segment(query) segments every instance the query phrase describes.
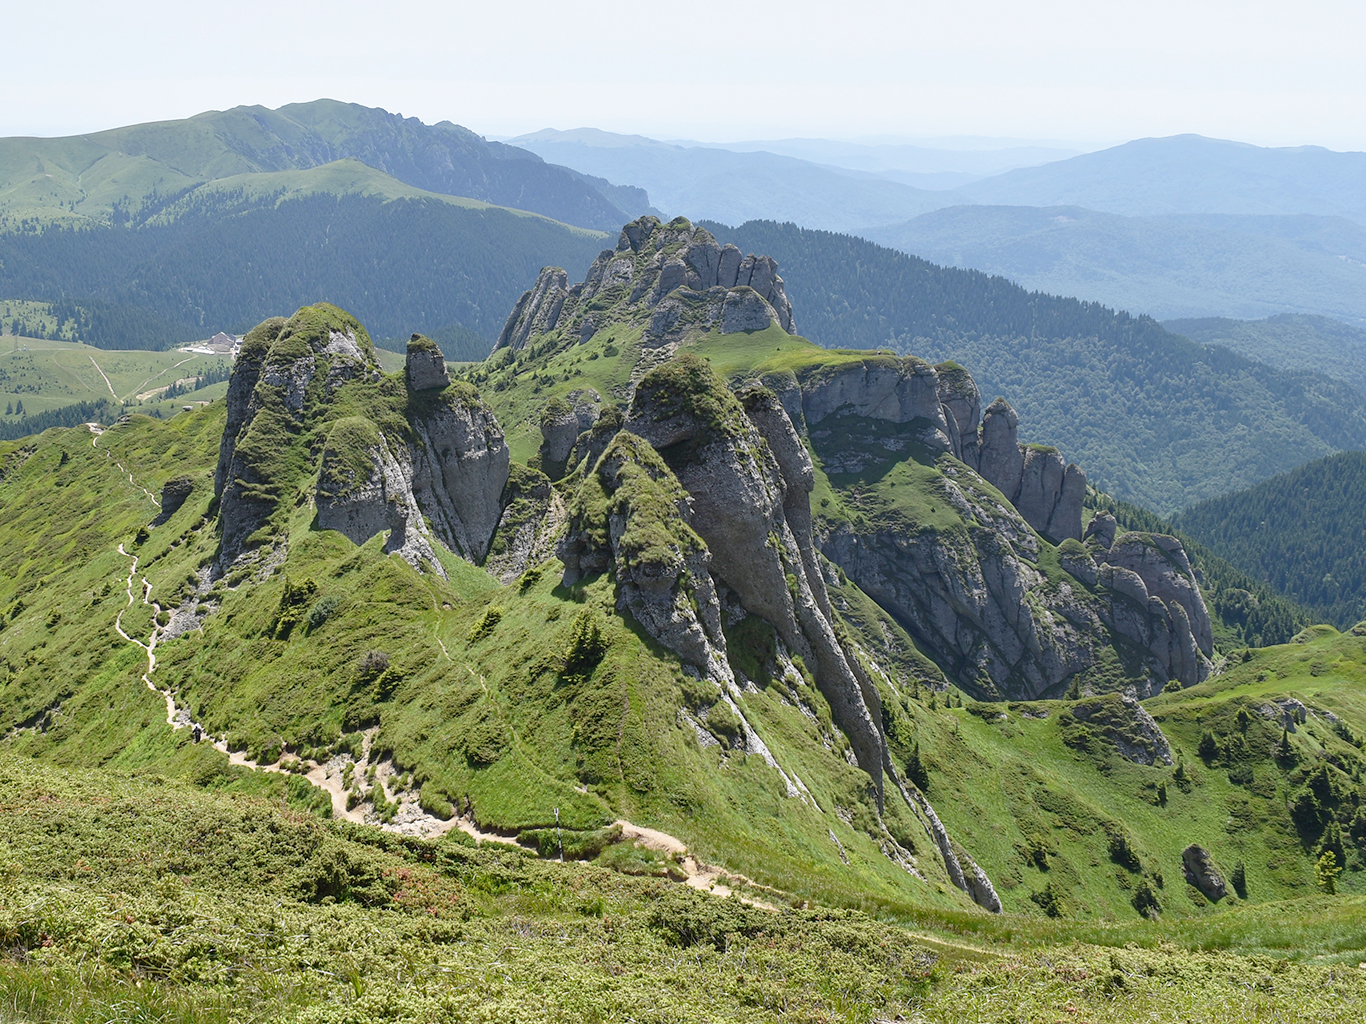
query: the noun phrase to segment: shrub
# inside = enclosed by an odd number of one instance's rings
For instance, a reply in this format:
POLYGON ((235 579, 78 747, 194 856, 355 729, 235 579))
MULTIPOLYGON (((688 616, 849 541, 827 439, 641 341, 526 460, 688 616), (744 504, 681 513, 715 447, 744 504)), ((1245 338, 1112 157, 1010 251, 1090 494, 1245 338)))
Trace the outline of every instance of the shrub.
POLYGON ((470 630, 467 636, 467 643, 473 644, 487 638, 494 630, 500 621, 504 612, 502 606, 490 605, 485 608, 481 617, 470 630))

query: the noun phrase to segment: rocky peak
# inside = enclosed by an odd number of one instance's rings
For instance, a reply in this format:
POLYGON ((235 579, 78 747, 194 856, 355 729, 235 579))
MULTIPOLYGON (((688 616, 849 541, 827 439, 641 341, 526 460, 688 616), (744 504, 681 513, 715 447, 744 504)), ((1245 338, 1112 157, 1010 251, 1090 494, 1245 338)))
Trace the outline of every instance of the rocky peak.
POLYGON ((409 391, 419 391, 437 388, 444 388, 450 384, 450 378, 445 365, 444 356, 435 342, 421 334, 413 334, 407 345, 405 367, 405 379, 409 391))
POLYGON ((775 261, 768 256, 744 255, 733 245, 720 246, 709 232, 679 217, 665 225, 656 217, 643 217, 623 227, 616 249, 601 252, 582 283, 570 287, 563 268, 543 268, 534 286, 522 296, 507 321, 495 347, 521 350, 534 338, 557 331, 563 339, 584 341, 610 323, 638 323, 646 327, 646 342, 660 345, 694 333, 756 331, 776 323, 789 334, 795 331, 791 305, 775 261))
POLYGON ((271 318, 247 334, 229 382, 228 411, 215 482, 223 534, 214 570, 220 573, 257 543, 283 544, 285 499, 311 492, 319 528, 337 530, 359 545, 378 532, 389 531, 385 547, 419 568, 444 575, 427 522, 447 548, 475 562, 484 559, 503 511, 501 497, 508 474, 508 451, 495 418, 468 383, 451 384, 439 347, 418 334, 409 343, 404 378, 384 377, 365 329, 350 314, 326 304, 302 308, 290 318, 271 318))

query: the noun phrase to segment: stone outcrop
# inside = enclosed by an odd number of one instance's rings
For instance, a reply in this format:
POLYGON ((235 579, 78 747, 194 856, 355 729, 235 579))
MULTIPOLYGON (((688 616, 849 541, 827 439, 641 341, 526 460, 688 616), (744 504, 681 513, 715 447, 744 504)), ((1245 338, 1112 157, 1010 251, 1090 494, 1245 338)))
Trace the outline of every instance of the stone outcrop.
POLYGON ((617 581, 617 607, 630 612, 647 633, 705 676, 720 682, 734 681, 727 659, 719 602, 711 573, 712 554, 691 525, 690 498, 663 460, 645 440, 625 431, 618 433, 585 477, 569 507, 569 525, 557 552, 565 567, 564 582, 569 586, 586 576, 612 570, 617 581))
POLYGON ((809 430, 828 418, 859 417, 895 424, 913 424, 918 427, 917 438, 927 447, 937 451, 951 451, 950 430, 939 395, 940 381, 933 366, 915 357, 869 356, 820 368, 801 382, 804 422, 809 430))
POLYGON ((1114 537, 1114 517, 1106 517, 1094 531, 1088 530, 1087 545, 1098 561, 1097 583, 1103 594, 1102 619, 1111 630, 1147 651, 1162 675, 1188 686, 1201 682, 1212 673, 1213 633, 1209 614, 1188 559, 1180 542, 1172 536, 1131 532, 1114 537))
POLYGON ((245 550, 251 537, 264 527, 279 508, 287 483, 283 478, 289 471, 286 455, 303 427, 306 401, 327 401, 337 390, 352 380, 378 379, 380 373, 369 338, 355 318, 328 304, 304 307, 286 321, 273 318, 247 334, 229 382, 227 418, 215 480, 215 493, 219 496, 222 534, 214 572, 221 572, 245 550))
POLYGON ((785 645, 813 668, 818 687, 830 703, 834 719, 848 737, 859 764, 875 780, 881 800, 884 742, 879 728, 880 706, 876 689, 860 675, 855 659, 842 648, 828 613, 829 600, 821 573, 807 571, 814 561, 808 497, 813 473, 785 411, 772 393, 750 396, 753 420, 705 361, 682 355, 646 375, 638 386, 624 425, 658 451, 692 502, 690 521, 711 554, 710 573, 736 595, 746 612, 770 622, 785 645), (788 517, 788 507, 805 506, 805 516, 788 517))
POLYGON ((504 583, 509 583, 532 566, 539 564, 555 554, 556 542, 565 523, 566 513, 561 497, 544 473, 513 463, 501 499, 503 510, 484 568, 504 583))
POLYGON ((497 419, 472 386, 459 382, 435 394, 411 413, 410 423, 418 443, 413 450, 413 491, 423 512, 431 518, 433 531, 451 550, 479 564, 487 554, 502 513, 501 497, 509 475, 510 455, 497 419))
POLYGON ((1197 844, 1191 844, 1182 851, 1183 874, 1187 882, 1196 888, 1207 898, 1215 903, 1227 895, 1227 886, 1209 851, 1197 844))
POLYGON ((169 520, 186 502, 195 489, 195 481, 193 477, 186 475, 178 475, 169 479, 163 484, 160 502, 160 511, 152 525, 159 525, 169 520))
POLYGON ((541 444, 539 450, 542 470, 553 480, 560 479, 565 474, 571 454, 580 435, 591 428, 598 418, 603 402, 601 395, 593 388, 572 391, 562 398, 552 398, 543 409, 540 420, 541 444))
POLYGON ((444 578, 446 574, 432 548, 429 535, 411 487, 411 466, 400 462, 371 420, 349 416, 334 423, 323 451, 315 497, 318 528, 340 531, 354 543, 362 545, 376 534, 388 530, 384 552, 396 553, 415 566, 432 570, 444 578))
POLYGON ((448 548, 473 561, 483 561, 504 511, 502 498, 509 471, 508 451, 495 417, 469 384, 450 382, 440 350, 428 339, 416 335, 409 343, 402 389, 397 394, 378 392, 347 407, 351 412, 373 403, 372 415, 339 416, 329 424, 335 396, 350 384, 378 382, 383 377, 365 330, 348 313, 325 304, 300 309, 292 318, 268 320, 247 335, 229 382, 227 420, 214 484, 220 500, 221 543, 212 572, 220 574, 253 545, 283 543, 283 523, 270 528, 282 506, 302 489, 312 492, 319 528, 337 530, 359 545, 387 530, 385 551, 398 554, 420 569, 444 575, 427 523, 448 548), (307 451, 306 439, 326 427, 321 453, 307 451), (310 488, 302 478, 317 466, 317 480, 310 488))
POLYGON ((1092 733, 1115 748, 1120 755, 1133 763, 1147 765, 1161 764, 1169 766, 1173 764, 1170 745, 1158 724, 1138 700, 1127 694, 1111 694, 1082 700, 1072 705, 1066 713, 1086 725, 1092 733))
POLYGON ((431 339, 419 334, 413 334, 407 346, 405 365, 405 381, 409 391, 420 391, 440 388, 444 388, 450 384, 450 379, 441 350, 431 339))
POLYGON ((775 323, 790 334, 796 331, 791 304, 772 257, 744 255, 733 245, 720 246, 709 232, 679 217, 665 225, 654 217, 642 217, 622 229, 616 248, 604 250, 592 264, 583 282, 570 287, 564 269, 543 268, 534 286, 522 296, 507 321, 495 347, 521 351, 534 338, 557 331, 566 343, 585 342, 607 323, 638 323, 645 327, 645 344, 658 347, 692 334, 712 332, 729 333, 766 329, 775 323))
POLYGON ((1056 543, 1071 538, 1079 541, 1082 536, 1082 505, 1086 490, 1086 478, 1080 467, 1066 462, 1057 450, 1049 446, 1020 444, 1017 438, 1018 416, 1004 399, 998 397, 986 410, 979 430, 969 430, 965 436, 975 439, 975 446, 968 440, 964 441, 962 458, 1012 502, 1032 528, 1056 543))

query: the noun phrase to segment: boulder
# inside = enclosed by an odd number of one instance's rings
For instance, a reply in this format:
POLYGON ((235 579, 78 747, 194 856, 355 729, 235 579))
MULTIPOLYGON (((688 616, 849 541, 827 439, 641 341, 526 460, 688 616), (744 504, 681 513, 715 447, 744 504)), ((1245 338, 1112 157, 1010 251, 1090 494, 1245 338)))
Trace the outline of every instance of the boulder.
POLYGON ((442 351, 431 339, 419 334, 413 334, 407 345, 405 368, 405 381, 409 391, 420 391, 447 387, 451 383, 442 351))
POLYGON ((762 330, 772 325, 777 319, 777 315, 765 299, 756 291, 748 287, 738 287, 727 291, 722 311, 721 330, 724 334, 762 330))
POLYGON ((1182 851, 1183 874, 1187 882, 1196 888, 1206 897, 1213 902, 1217 902, 1227 895, 1227 886, 1221 873, 1215 864, 1209 851, 1198 844, 1191 844, 1182 851))
POLYGON ((169 520, 185 503, 193 492, 195 485, 194 477, 186 475, 179 475, 169 479, 163 484, 160 502, 160 512, 152 524, 159 525, 169 520))

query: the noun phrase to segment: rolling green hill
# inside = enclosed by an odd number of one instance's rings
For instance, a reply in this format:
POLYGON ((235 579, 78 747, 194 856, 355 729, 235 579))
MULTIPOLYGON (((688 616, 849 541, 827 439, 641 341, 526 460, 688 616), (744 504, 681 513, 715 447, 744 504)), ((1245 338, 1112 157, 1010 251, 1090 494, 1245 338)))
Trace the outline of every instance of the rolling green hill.
POLYGON ((1185 319, 1168 321, 1163 325, 1169 330, 1204 345, 1217 345, 1272 366, 1293 370, 1312 367, 1361 389, 1366 388, 1366 329, 1324 316, 1284 314, 1258 320, 1237 320, 1226 318, 1185 319))
POLYGON ((1362 584, 1366 565, 1366 529, 1359 511, 1366 492, 1366 452, 1344 452, 1310 463, 1239 492, 1195 504, 1174 517, 1179 528, 1255 578, 1264 580, 1309 608, 1319 618, 1345 628, 1366 616, 1366 587, 1362 584))
MULTIPOLYGON (((83 136, 53 139, 0 138, 0 222, 10 231, 29 231, 51 224, 83 227, 116 225, 142 220, 181 195, 210 181, 265 172, 304 170, 347 159, 356 160, 414 188, 534 211, 564 222, 610 230, 639 211, 618 208, 580 174, 549 165, 524 150, 486 141, 467 129, 445 121, 433 126, 379 109, 326 99, 269 110, 258 106, 206 112, 187 119, 131 126, 83 136)), ((647 197, 620 189, 613 194, 645 210, 647 197)))
POLYGON ((779 259, 801 332, 827 347, 889 347, 933 360, 952 359, 971 369, 985 396, 1005 395, 1015 407, 1030 440, 1057 446, 1086 468, 1091 481, 1116 496, 1165 513, 1248 485, 1333 451, 1366 446, 1366 399, 1353 388, 1327 376, 1325 367, 1277 369, 1224 350, 1207 348, 1166 332, 1154 321, 1090 303, 1031 292, 1003 278, 929 263, 852 237, 756 221, 735 229, 711 224, 718 238, 779 259))

